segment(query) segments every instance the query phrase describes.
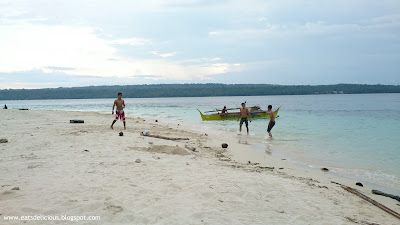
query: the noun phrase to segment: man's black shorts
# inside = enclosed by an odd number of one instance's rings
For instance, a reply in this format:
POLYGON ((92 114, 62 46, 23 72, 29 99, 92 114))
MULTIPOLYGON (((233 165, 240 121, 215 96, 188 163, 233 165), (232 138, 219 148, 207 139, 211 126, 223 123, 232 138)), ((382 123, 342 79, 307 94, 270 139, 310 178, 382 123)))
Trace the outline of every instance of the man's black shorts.
POLYGON ((240 125, 244 124, 242 123, 245 122, 247 128, 248 124, 248 118, 247 117, 245 118, 242 117, 240 121, 240 125))
POLYGON ((272 120, 268 125, 267 133, 268 132, 270 132, 274 126, 275 124, 274 120, 273 122, 272 120))

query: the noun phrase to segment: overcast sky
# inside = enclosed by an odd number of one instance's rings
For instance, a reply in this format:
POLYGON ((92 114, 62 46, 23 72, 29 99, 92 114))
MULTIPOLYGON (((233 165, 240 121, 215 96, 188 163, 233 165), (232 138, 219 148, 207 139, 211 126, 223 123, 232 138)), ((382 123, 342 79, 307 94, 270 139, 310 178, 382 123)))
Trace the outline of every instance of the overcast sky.
POLYGON ((0 88, 33 88, 99 85, 165 83, 235 83, 304 84, 360 83, 369 84, 400 84, 400 0, 278 0, 274 1, 210 0, 153 0, 139 1, 117 0, 89 0, 85 1, 63 0, 0 0, 0 88))

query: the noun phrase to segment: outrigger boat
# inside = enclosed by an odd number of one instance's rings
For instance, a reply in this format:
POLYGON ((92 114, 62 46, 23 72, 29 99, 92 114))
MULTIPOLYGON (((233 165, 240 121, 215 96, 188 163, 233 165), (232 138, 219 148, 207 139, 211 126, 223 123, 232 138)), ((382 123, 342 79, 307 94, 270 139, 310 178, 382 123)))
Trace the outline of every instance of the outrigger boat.
MULTIPOLYGON (((197 109, 199 112, 201 116, 202 120, 221 120, 238 119, 239 117, 239 112, 232 112, 226 113, 223 115, 220 114, 221 109, 217 109, 210 111, 204 112, 207 113, 212 113, 213 114, 210 114, 204 115, 201 111, 197 109), (211 112, 216 112, 214 113, 211 112)), ((254 106, 252 107, 248 107, 252 119, 259 118, 269 118, 269 114, 268 111, 263 110, 258 106, 254 106)), ((274 112, 275 117, 277 117, 280 107, 278 107, 274 112)), ((231 110, 237 110, 241 108, 230 108, 232 109, 227 109, 228 111, 231 110)))

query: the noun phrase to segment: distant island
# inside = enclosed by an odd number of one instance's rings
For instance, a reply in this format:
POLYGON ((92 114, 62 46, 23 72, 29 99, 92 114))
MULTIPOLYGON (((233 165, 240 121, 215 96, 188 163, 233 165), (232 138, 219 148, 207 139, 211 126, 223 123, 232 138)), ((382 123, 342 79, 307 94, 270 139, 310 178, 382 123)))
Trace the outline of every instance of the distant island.
POLYGON ((210 83, 206 84, 163 84, 141 85, 107 86, 92 86, 82 87, 34 89, 6 89, 0 90, 0 100, 23 100, 46 99, 68 99, 115 98, 118 92, 122 92, 124 98, 146 98, 169 97, 199 97, 222 96, 250 96, 273 95, 303 95, 326 94, 354 94, 377 93, 400 93, 400 85, 376 85, 354 84, 318 85, 282 85, 260 84, 221 84, 210 83))

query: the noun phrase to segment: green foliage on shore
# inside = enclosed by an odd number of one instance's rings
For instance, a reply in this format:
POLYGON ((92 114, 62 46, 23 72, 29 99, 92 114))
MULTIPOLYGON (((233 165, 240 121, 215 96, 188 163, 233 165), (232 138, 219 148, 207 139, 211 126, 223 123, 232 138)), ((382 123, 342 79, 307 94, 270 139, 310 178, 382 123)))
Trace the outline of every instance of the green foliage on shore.
POLYGON ((385 93, 400 93, 400 85, 374 85, 352 84, 320 85, 310 86, 312 85, 281 85, 259 84, 211 84, 167 84, 145 85, 109 86, 95 86, 83 87, 61 88, 33 89, 10 89, 0 90, 0 100, 20 100, 43 99, 74 99, 97 98, 114 98, 118 92, 122 92, 124 98, 144 98, 167 97, 195 97, 218 96, 249 96, 272 95, 299 95, 322 94, 342 94, 385 93))

